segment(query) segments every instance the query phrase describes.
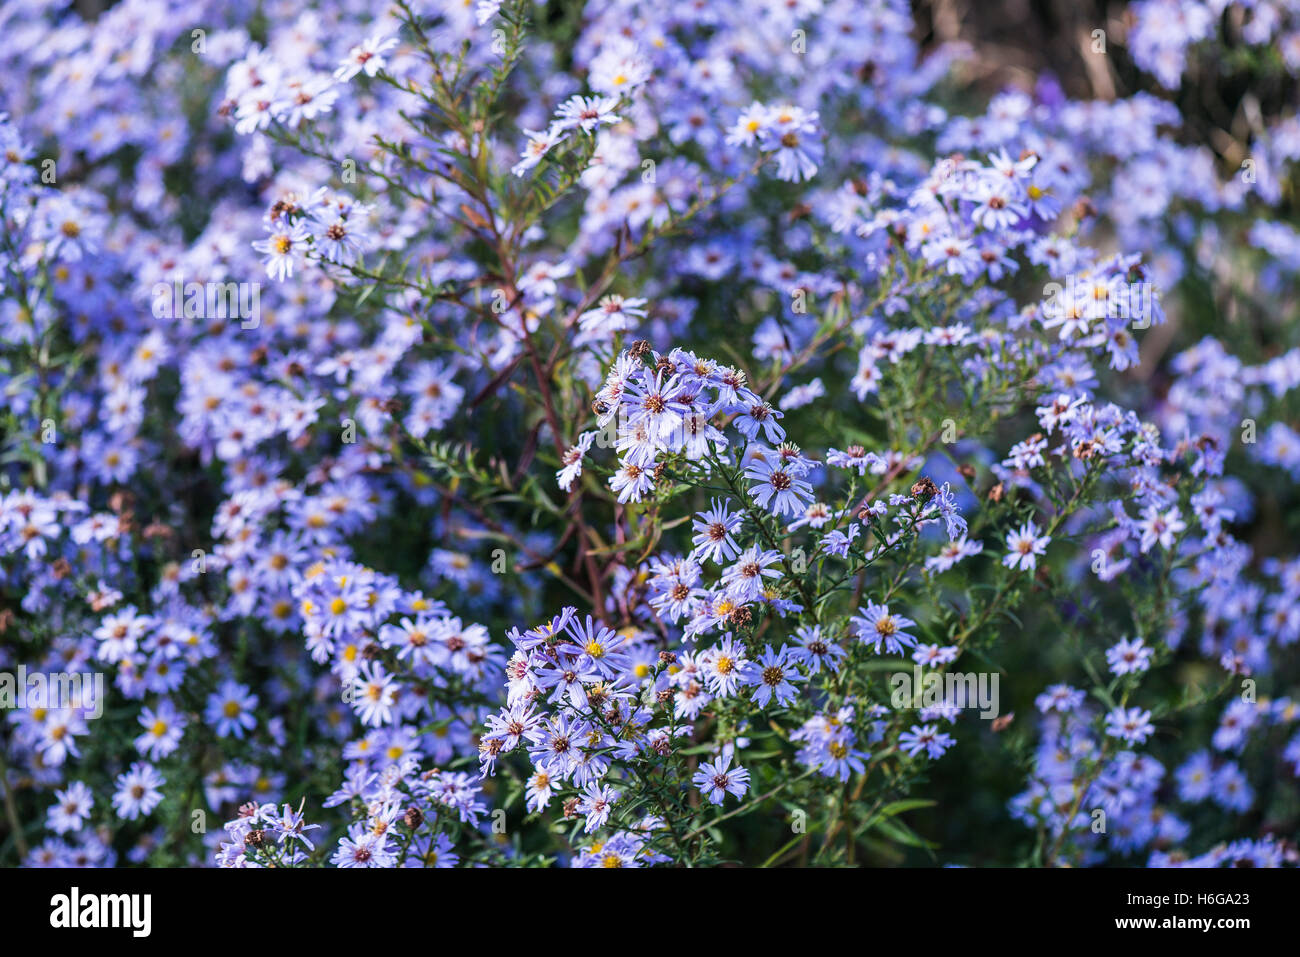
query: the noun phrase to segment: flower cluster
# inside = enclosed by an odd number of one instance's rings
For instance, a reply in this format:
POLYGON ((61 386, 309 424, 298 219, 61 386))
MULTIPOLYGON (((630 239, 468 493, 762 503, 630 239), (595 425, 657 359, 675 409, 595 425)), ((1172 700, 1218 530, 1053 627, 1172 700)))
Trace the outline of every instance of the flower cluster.
POLYGON ((938 43, 903 0, 546 5, 532 0, 366 4, 297 0, 263 12, 201 0, 123 0, 94 15, 39 1, 0 8, 0 69, 8 79, 0 122, 0 655, 0 865, 296 867, 965 864, 1295 865, 1295 799, 1300 780, 1300 558, 1292 545, 1300 464, 1300 227, 1294 216, 1300 122, 1285 94, 1300 73, 1300 19, 1280 1, 1136 0, 1106 26, 1088 69, 1045 58, 1004 86, 981 43, 938 43))

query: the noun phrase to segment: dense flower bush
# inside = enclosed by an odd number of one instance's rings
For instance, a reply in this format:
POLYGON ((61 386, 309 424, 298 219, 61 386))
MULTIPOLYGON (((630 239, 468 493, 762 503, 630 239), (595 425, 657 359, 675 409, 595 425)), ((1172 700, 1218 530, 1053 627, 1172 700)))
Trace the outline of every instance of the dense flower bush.
POLYGON ((1051 75, 974 102, 964 71, 979 49, 921 42, 901 0, 507 3, 122 0, 89 21, 57 4, 18 0, 0 7, 0 440, 0 647, 4 863, 34 865, 394 866, 983 864, 1278 865, 1295 862, 1300 809, 1300 559, 1295 555, 1300 234, 1294 225, 1300 122, 1284 94, 1300 72, 1300 15, 1288 3, 1145 0, 1093 36, 1092 56, 1121 58, 1138 86, 1113 98, 1071 99, 1051 75), (1237 91, 1210 142, 1189 99, 1217 62, 1237 91))

